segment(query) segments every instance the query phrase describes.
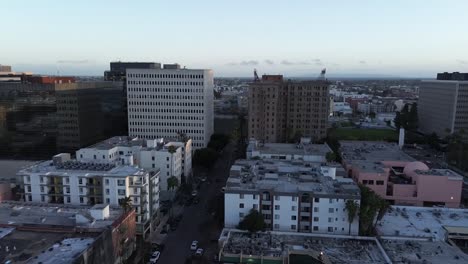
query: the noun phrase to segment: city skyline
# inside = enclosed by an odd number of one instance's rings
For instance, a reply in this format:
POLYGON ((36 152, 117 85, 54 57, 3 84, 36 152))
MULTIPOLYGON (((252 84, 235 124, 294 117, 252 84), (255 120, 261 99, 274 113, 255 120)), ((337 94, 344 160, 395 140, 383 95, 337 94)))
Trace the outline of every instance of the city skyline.
POLYGON ((212 68, 216 77, 242 77, 251 76, 254 67, 261 73, 281 73, 293 77, 315 77, 322 68, 327 68, 331 76, 363 76, 432 77, 437 71, 468 71, 468 54, 462 49, 468 45, 468 36, 450 32, 463 32, 467 20, 463 12, 468 6, 465 1, 410 1, 345 3, 336 1, 321 2, 313 1, 296 1, 292 3, 284 1, 239 1, 228 3, 215 1, 191 2, 160 2, 142 1, 137 5, 133 3, 103 1, 97 2, 83 1, 71 3, 63 3, 59 1, 46 1, 39 3, 30 1, 25 8, 24 3, 10 2, 4 15, 5 21, 14 21, 13 26, 4 28, 4 35, 14 35, 1 41, 5 52, 0 57, 0 63, 14 66, 13 71, 29 71, 41 74, 82 75, 101 75, 107 69, 109 61, 150 61, 166 63, 179 63, 190 68, 212 68))

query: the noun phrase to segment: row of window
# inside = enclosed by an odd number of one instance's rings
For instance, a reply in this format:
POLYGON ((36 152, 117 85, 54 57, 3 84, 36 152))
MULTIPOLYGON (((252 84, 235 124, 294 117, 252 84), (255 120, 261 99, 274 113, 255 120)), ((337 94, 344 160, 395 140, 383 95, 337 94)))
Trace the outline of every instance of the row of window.
POLYGON ((198 115, 192 116, 194 115, 181 115, 177 116, 159 115, 142 115, 130 114, 129 117, 129 119, 151 119, 158 120, 156 119, 167 120, 176 120, 174 119, 181 120, 204 120, 204 116, 198 115))
MULTIPOLYGON (((199 88, 169 88, 149 87, 129 87, 127 92, 142 92, 155 93, 153 92, 160 93, 184 93, 184 94, 197 92, 195 93, 203 93, 204 90, 199 88)), ((130 93, 128 94, 132 95, 134 94, 130 93)))
MULTIPOLYGON (((315 203, 319 203, 321 200, 324 201, 328 200, 330 204, 331 203, 337 203, 341 201, 341 199, 327 198, 322 198, 315 197, 314 200, 315 203)), ((273 197, 275 201, 280 201, 282 200, 281 197, 290 197, 291 201, 295 202, 299 198, 296 196, 277 196, 277 195, 273 197)), ((270 196, 269 193, 264 193, 262 197, 263 200, 270 200, 270 196)), ((309 194, 306 194, 301 197, 301 202, 307 202, 303 199, 306 197, 310 197, 309 194)), ((253 194, 252 196, 253 200, 259 199, 257 194, 253 194)), ((239 194, 239 199, 243 199, 245 198, 245 194, 241 194, 243 193, 239 194)), ((344 200, 343 198, 343 202, 346 202, 345 198, 344 200)), ((274 205, 277 206, 278 206, 279 209, 279 205, 274 205)))
POLYGON ((161 108, 163 109, 155 108, 129 108, 129 112, 134 112, 139 113, 143 112, 162 113, 191 113, 202 114, 204 113, 204 109, 173 109, 161 108))
POLYGON ((152 74, 134 73, 128 73, 127 76, 127 78, 157 78, 176 79, 203 79, 203 74, 152 74))
POLYGON ((127 84, 130 85, 157 85, 176 86, 203 86, 204 84, 203 80, 201 83, 200 81, 196 82, 191 82, 183 81, 185 82, 179 81, 140 81, 128 80, 127 84))
MULTIPOLYGON (((367 185, 374 185, 374 180, 364 180, 363 179, 362 184, 367 185)), ((382 180, 376 180, 375 183, 377 185, 384 185, 384 181, 382 180)))

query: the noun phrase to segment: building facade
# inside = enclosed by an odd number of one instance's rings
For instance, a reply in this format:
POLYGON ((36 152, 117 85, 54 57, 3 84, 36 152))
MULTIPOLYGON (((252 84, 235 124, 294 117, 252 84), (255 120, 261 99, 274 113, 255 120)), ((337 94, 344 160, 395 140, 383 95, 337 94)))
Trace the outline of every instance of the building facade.
POLYGON ((235 228, 252 209, 258 211, 263 215, 267 228, 274 231, 338 234, 358 234, 359 228, 359 218, 355 218, 350 225, 346 208, 346 201, 352 200, 360 205, 360 190, 352 180, 343 178, 336 178, 334 174, 326 176, 322 174, 320 165, 312 162, 286 161, 263 159, 258 160, 238 160, 231 168, 230 175, 225 186, 225 228, 235 228))
POLYGON ((193 145, 195 149, 206 147, 213 132, 213 91, 214 87, 213 80, 213 72, 209 70, 199 70, 181 69, 176 65, 166 65, 161 69, 127 69, 127 78, 128 118, 129 136, 147 139, 164 138, 175 138, 182 134, 193 140, 193 145))
POLYGON ((192 140, 182 141, 170 141, 162 139, 158 139, 148 140, 123 136, 117 136, 103 141, 91 146, 81 149, 76 152, 77 161, 88 162, 94 162, 116 164, 124 164, 129 163, 140 167, 150 172, 159 171, 161 198, 164 200, 171 197, 176 188, 169 188, 167 179, 171 177, 176 177, 179 184, 182 180, 182 176, 187 177, 191 175, 192 169, 192 140))
POLYGON ((256 80, 249 85, 248 132, 249 138, 255 138, 263 142, 286 142, 302 136, 311 138, 314 140, 319 140, 325 137, 328 123, 329 109, 330 102, 329 93, 329 83, 323 80, 311 81, 284 81, 282 75, 263 75, 261 80, 256 80))
POLYGON ((128 196, 130 200, 130 205, 134 208, 136 213, 135 220, 137 224, 137 232, 144 236, 149 234, 153 225, 156 221, 159 204, 159 171, 149 172, 129 164, 119 165, 95 162, 83 162, 70 159, 70 154, 63 153, 57 155, 51 160, 42 162, 19 171, 18 176, 22 177, 24 189, 24 201, 31 202, 78 205, 86 205, 105 204, 113 206, 121 206, 121 202, 128 196))
POLYGON ((461 80, 451 79, 444 75, 438 76, 438 80, 428 80, 422 81, 419 91, 418 110, 418 122, 420 131, 427 134, 435 133, 439 136, 444 136, 463 130, 468 131, 468 81, 461 77, 466 76, 459 73, 461 80))

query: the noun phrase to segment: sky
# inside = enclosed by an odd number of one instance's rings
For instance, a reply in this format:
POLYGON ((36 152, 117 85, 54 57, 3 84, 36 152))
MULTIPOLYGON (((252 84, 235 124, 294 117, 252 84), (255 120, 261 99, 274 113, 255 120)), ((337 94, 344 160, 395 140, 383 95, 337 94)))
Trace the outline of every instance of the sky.
POLYGON ((13 70, 47 74, 74 75, 102 75, 109 67, 109 61, 150 61, 166 63, 178 63, 189 68, 213 68, 216 77, 235 77, 252 76, 254 67, 261 74, 282 74, 293 77, 317 76, 322 68, 327 68, 327 75, 336 75, 420 77, 434 77, 438 71, 468 71, 468 0, 340 0, 288 0, 284 1, 268 0, 140 0, 136 1, 104 0, 57 1, 53 0, 24 0, 3 2, 0 15, 3 24, 0 42, 0 64, 13 65, 13 70))

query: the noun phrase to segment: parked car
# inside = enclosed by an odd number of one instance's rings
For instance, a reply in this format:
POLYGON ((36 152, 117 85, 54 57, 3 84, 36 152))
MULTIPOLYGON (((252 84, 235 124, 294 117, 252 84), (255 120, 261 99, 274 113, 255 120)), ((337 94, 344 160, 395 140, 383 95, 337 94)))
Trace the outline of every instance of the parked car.
POLYGON ((192 250, 197 250, 198 248, 198 241, 194 240, 191 245, 190 248, 192 250))
POLYGON ((195 253, 195 257, 196 256, 200 257, 203 256, 204 250, 202 248, 198 248, 195 253))
POLYGON ((197 196, 198 195, 198 191, 197 190, 193 190, 191 194, 193 196, 197 196))
POLYGON ((160 252, 159 251, 155 251, 152 255, 150 259, 150 263, 154 264, 158 262, 156 261, 158 261, 160 256, 160 252))

